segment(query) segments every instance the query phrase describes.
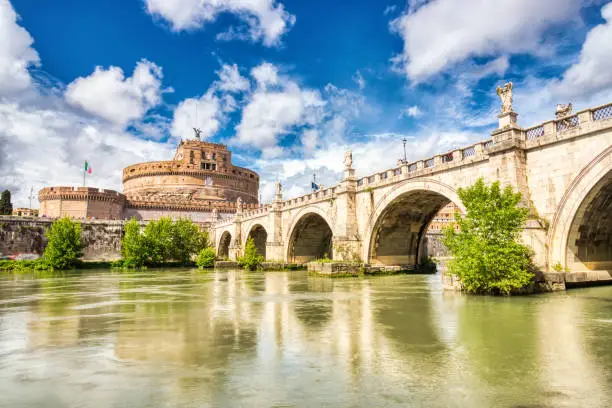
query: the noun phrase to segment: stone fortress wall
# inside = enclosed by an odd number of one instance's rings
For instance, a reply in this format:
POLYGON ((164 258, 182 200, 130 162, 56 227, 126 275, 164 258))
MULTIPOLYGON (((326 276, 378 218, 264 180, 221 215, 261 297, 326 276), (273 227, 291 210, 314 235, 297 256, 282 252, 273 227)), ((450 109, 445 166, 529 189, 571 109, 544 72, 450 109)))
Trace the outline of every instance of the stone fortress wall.
POLYGON ((68 216, 72 218, 115 219, 121 219, 126 199, 124 195, 113 190, 107 190, 88 187, 47 187, 40 190, 39 195, 40 206, 39 215, 45 217, 55 218, 63 216, 68 216))

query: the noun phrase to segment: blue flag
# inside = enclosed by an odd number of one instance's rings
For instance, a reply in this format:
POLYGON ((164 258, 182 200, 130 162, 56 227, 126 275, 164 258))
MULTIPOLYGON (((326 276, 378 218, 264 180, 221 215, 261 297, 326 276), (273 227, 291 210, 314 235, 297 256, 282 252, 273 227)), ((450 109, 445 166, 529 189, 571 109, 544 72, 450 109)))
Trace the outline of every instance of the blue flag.
POLYGON ((314 190, 318 190, 319 188, 319 186, 313 182, 311 182, 311 188, 314 190))

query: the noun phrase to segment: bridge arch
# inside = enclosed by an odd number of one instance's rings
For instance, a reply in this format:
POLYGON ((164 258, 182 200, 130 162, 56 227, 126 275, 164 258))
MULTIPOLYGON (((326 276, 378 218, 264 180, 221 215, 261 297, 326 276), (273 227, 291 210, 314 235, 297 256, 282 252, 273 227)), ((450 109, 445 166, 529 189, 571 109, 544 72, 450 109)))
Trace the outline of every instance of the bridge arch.
POLYGON ((255 223, 247 228, 248 234, 246 234, 243 245, 244 249, 246 246, 246 242, 248 238, 252 238, 255 244, 258 253, 266 259, 266 247, 268 236, 267 229, 259 223, 255 223))
POLYGON ((229 248, 231 244, 232 239, 232 235, 229 231, 225 230, 221 234, 217 248, 217 257, 224 259, 229 259, 229 248))
POLYGON ((437 212, 451 201, 455 203, 461 212, 466 213, 465 209, 454 188, 435 180, 427 179, 411 180, 398 184, 377 201, 366 224, 363 245, 363 258, 368 263, 417 267, 422 250, 422 243, 427 227, 437 212))
POLYGON ((605 270, 612 271, 612 146, 609 146, 580 171, 565 192, 558 206, 549 229, 547 240, 548 244, 547 262, 550 269, 557 263, 572 270, 605 270))
POLYGON ((334 234, 333 231, 333 224, 325 212, 317 207, 307 207, 301 211, 294 217, 287 234, 285 253, 288 262, 297 263, 304 263, 327 256, 328 258, 333 259, 332 244, 334 234))

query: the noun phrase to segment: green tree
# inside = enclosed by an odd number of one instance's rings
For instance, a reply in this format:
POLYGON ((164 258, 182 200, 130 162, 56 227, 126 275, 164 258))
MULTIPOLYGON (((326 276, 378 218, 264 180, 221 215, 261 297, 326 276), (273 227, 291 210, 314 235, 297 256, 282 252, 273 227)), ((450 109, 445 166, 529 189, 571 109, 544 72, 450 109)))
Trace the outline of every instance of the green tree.
POLYGON ((12 213, 13 207, 11 201, 11 194, 9 190, 5 190, 1 193, 0 200, 0 215, 11 215, 12 213))
POLYGON ((47 231, 46 235, 48 242, 42 257, 44 263, 50 268, 60 270, 68 269, 74 266, 78 260, 83 254, 83 245, 81 235, 81 225, 73 221, 68 217, 64 217, 54 222, 47 231))
POLYGON ((206 247, 200 251, 196 263, 199 268, 210 268, 214 267, 216 256, 214 249, 210 247, 206 247))
POLYGON ((207 234, 200 232, 199 227, 190 220, 181 218, 174 222, 172 228, 172 259, 186 263, 190 261, 192 256, 207 246, 207 234))
POLYGON ((258 253, 255 243, 252 237, 248 237, 245 248, 244 255, 238 259, 238 264, 245 269, 253 271, 257 269, 261 265, 264 260, 264 257, 258 253))
POLYGON ((173 235, 174 231, 172 219, 168 217, 163 217, 156 221, 151 221, 145 226, 144 233, 149 246, 149 262, 153 265, 160 265, 171 259, 174 251, 173 245, 174 241, 173 235))
POLYGON ((150 245, 148 240, 141 230, 140 222, 133 218, 124 225, 124 234, 121 245, 121 252, 123 259, 123 266, 140 267, 146 265, 149 259, 150 249, 150 245))
POLYGON ((467 293, 508 294, 513 290, 521 288, 529 284, 534 276, 530 271, 532 250, 518 242, 520 232, 529 210, 520 206, 521 193, 514 193, 510 185, 502 191, 498 181, 487 187, 481 177, 475 184, 467 188, 458 190, 458 194, 468 213, 463 217, 455 213, 456 221, 460 228, 457 233, 451 225, 444 232, 443 241, 453 255, 453 259, 448 264, 449 271, 460 278, 467 293))

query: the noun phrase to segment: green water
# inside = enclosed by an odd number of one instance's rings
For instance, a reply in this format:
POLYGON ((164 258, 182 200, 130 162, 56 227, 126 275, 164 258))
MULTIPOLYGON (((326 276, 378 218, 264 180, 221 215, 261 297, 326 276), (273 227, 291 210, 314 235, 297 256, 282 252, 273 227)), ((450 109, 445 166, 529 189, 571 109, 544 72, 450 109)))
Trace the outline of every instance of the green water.
POLYGON ((443 294, 439 276, 397 276, 334 280, 310 277, 304 272, 245 273, 240 271, 203 272, 191 269, 123 274, 97 270, 47 277, 0 277, 0 407, 450 407, 612 407, 612 287, 581 289, 559 294, 507 299, 443 294))

